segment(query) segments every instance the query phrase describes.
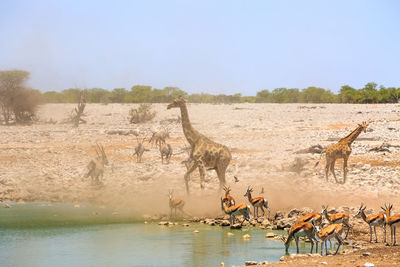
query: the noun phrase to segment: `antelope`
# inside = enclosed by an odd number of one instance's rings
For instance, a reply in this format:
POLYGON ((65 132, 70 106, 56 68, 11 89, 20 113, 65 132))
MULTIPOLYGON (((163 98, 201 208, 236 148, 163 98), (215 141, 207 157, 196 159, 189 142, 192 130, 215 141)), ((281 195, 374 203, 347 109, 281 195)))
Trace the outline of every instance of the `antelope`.
POLYGON ((249 212, 250 214, 250 206, 245 204, 239 204, 231 206, 229 206, 228 207, 226 198, 224 201, 221 197, 221 208, 226 214, 230 215, 230 224, 231 226, 235 224, 235 217, 239 215, 243 215, 245 219, 249 221, 250 219, 249 212))
POLYGON ((284 242, 285 246, 285 251, 287 255, 290 244, 291 241, 294 237, 296 244, 296 250, 298 254, 299 252, 299 248, 298 243, 299 237, 303 237, 307 236, 308 238, 311 242, 311 249, 310 253, 312 253, 314 244, 314 240, 316 243, 316 253, 318 250, 318 242, 315 236, 316 230, 314 224, 313 224, 309 222, 299 222, 301 223, 297 223, 290 228, 289 233, 287 238, 282 237, 282 241, 284 242))
POLYGON ((325 247, 326 255, 328 255, 327 244, 327 240, 329 240, 332 238, 336 238, 339 244, 337 249, 334 255, 338 254, 339 249, 343 242, 341 235, 343 231, 343 226, 339 224, 331 224, 316 233, 318 237, 321 241, 321 255, 323 255, 323 243, 325 243, 325 247))
POLYGON ((264 206, 269 212, 270 210, 270 209, 268 205, 268 200, 267 200, 262 197, 260 197, 252 198, 251 193, 252 191, 253 193, 253 189, 249 186, 244 196, 246 197, 247 196, 249 201, 253 207, 254 209, 254 216, 257 217, 258 217, 258 208, 262 208, 261 209, 263 212, 263 216, 265 215, 264 206), (257 214, 256 216, 256 212, 257 210, 257 214))
POLYGON ((90 176, 92 180, 92 183, 100 183, 100 181, 99 177, 103 178, 104 170, 104 166, 108 164, 108 160, 104 150, 103 146, 96 143, 96 147, 95 147, 97 155, 97 157, 96 158, 91 160, 87 166, 88 170, 89 170, 85 177, 86 178, 90 176))
POLYGON ((152 147, 161 145, 162 142, 166 143, 166 139, 170 137, 168 131, 162 131, 158 132, 153 132, 151 137, 148 142, 152 144, 152 147))
POLYGON ((173 209, 175 209, 175 218, 177 215, 177 209, 179 209, 182 214, 185 214, 184 210, 183 212, 183 207, 185 204, 184 200, 177 198, 173 198, 173 190, 169 190, 169 201, 170 213, 170 217, 172 217, 173 209))
POLYGON ((382 207, 382 208, 385 212, 385 218, 386 224, 390 227, 391 231, 391 245, 394 246, 396 245, 396 228, 400 223, 400 214, 395 215, 391 216, 390 214, 392 209, 392 204, 388 204, 390 205, 388 207, 385 203, 385 208, 382 207))
POLYGON ((135 148, 135 151, 133 155, 131 156, 137 156, 137 163, 141 163, 142 159, 142 156, 145 151, 149 151, 149 149, 145 149, 143 143, 145 141, 146 137, 144 137, 141 141, 137 136, 137 140, 138 144, 135 148))
POLYGON ((230 187, 224 186, 223 188, 225 192, 225 198, 224 196, 223 201, 227 201, 228 205, 228 207, 233 206, 235 205, 235 201, 233 197, 230 195, 230 191, 231 191, 230 187))
POLYGON ((319 213, 312 212, 314 213, 309 213, 301 217, 297 220, 297 223, 306 222, 310 222, 314 224, 315 226, 316 224, 320 225, 322 221, 322 215, 319 213))
POLYGON ((167 164, 169 164, 170 159, 172 155, 172 148, 170 144, 165 144, 167 143, 163 142, 159 145, 159 148, 161 156, 162 164, 164 164, 164 156, 165 156, 167 164))
POLYGON ((327 220, 328 220, 330 224, 335 224, 342 223, 346 226, 347 230, 345 238, 346 239, 348 235, 348 233, 351 227, 350 228, 349 221, 349 213, 347 212, 343 212, 332 214, 328 214, 327 210, 328 206, 322 206, 321 216, 322 215, 324 215, 327 220))
POLYGON ((362 203, 357 213, 354 217, 360 217, 369 225, 370 231, 370 241, 368 242, 372 243, 372 227, 374 228, 375 238, 375 243, 379 243, 378 242, 376 231, 376 226, 380 226, 383 228, 384 232, 384 243, 386 243, 386 225, 385 218, 384 214, 377 214, 371 215, 367 217, 365 213, 366 206, 362 203))

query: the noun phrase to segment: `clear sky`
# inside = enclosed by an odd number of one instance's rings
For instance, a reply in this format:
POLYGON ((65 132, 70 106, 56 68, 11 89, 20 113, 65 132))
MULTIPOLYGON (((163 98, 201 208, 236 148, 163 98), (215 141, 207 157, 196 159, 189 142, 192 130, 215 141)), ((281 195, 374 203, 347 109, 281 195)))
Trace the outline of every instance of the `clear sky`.
POLYGON ((98 87, 110 90, 118 87, 129 88, 136 84, 150 85, 154 87, 177 86, 190 93, 200 92, 253 95, 263 89, 271 90, 278 87, 299 88, 318 86, 337 92, 341 86, 347 84, 359 89, 371 81, 387 86, 400 87, 400 1, 365 1, 330 1, 240 0, 159 1, 143 0, 139 1, 39 0, 0 0, 0 69, 23 69, 31 72, 30 86, 43 91, 52 90, 60 91, 72 87, 89 88, 98 87))

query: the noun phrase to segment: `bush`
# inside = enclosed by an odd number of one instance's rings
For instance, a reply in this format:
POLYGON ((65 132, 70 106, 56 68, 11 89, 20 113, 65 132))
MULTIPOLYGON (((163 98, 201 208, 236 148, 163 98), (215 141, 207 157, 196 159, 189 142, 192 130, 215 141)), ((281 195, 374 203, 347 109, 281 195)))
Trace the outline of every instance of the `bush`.
POLYGON ((152 120, 155 117, 156 113, 154 110, 152 113, 151 109, 152 105, 151 104, 143 103, 136 109, 131 109, 129 112, 130 117, 129 121, 134 124, 147 122, 152 120))

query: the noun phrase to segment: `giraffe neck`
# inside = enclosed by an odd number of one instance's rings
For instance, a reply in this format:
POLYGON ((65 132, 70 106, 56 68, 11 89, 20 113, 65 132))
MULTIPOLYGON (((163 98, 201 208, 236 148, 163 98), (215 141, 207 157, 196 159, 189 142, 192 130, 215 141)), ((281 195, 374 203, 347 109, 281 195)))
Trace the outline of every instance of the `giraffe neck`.
POLYGON ((189 119, 188 111, 186 105, 182 105, 180 106, 181 114, 181 118, 183 131, 186 138, 190 145, 193 146, 195 142, 199 139, 200 135, 192 126, 189 119))
POLYGON ((349 144, 347 145, 351 145, 359 135, 362 131, 362 127, 360 126, 358 127, 347 136, 341 139, 339 142, 343 142, 349 144))

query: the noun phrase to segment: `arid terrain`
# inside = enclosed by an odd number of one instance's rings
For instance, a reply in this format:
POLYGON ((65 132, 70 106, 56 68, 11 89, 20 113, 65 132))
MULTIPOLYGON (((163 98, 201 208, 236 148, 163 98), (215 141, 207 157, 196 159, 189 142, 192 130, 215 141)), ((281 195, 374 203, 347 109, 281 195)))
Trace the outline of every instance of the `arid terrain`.
MULTIPOLYGON (((264 188, 264 197, 268 199, 273 213, 279 210, 288 211, 294 208, 309 207, 320 211, 321 205, 358 207, 361 201, 377 212, 384 202, 394 203, 394 213, 398 213, 400 202, 398 196, 400 189, 399 165, 400 125, 400 105, 278 104, 234 104, 230 105, 188 104, 189 115, 194 128, 212 139, 229 147, 233 158, 227 172, 227 181, 237 202, 249 203, 243 196, 248 185, 253 186, 256 195, 264 188), (352 146, 353 151, 349 161, 348 180, 346 184, 336 184, 331 174, 327 184, 324 173, 324 157, 318 167, 314 168, 320 154, 298 154, 294 152, 319 144, 326 146, 347 135, 362 121, 371 121, 366 133, 362 133, 352 146), (302 162, 307 162, 299 172, 292 172, 292 163, 299 157, 302 162), (394 145, 385 152, 368 151, 383 143, 394 145), (240 180, 235 183, 234 176, 240 180)), ((75 128, 70 124, 63 123, 75 105, 65 104, 46 104, 39 109, 37 123, 31 126, 3 126, 0 135, 0 200, 26 201, 89 202, 112 205, 120 212, 136 213, 139 219, 144 214, 168 214, 168 189, 174 189, 175 196, 183 198, 186 202, 185 210, 194 216, 213 216, 221 213, 219 201, 218 180, 214 171, 208 171, 206 189, 201 192, 197 170, 192 176, 190 184, 192 193, 189 197, 185 194, 183 177, 186 167, 180 162, 188 157, 184 149, 185 140, 180 123, 171 123, 167 125, 171 138, 166 141, 172 145, 174 152, 170 164, 161 164, 159 151, 146 141, 145 145, 150 151, 145 152, 142 163, 136 163, 136 157, 131 157, 137 142, 133 131, 140 132, 141 136, 150 135, 151 131, 164 130, 166 119, 176 119, 180 113, 179 109, 166 110, 166 104, 152 105, 158 116, 150 123, 135 125, 128 122, 128 109, 138 106, 133 104, 88 104, 85 111, 87 123, 75 128), (94 146, 96 142, 103 144, 110 163, 105 170, 103 186, 92 186, 89 178, 84 178, 88 162, 96 156, 94 146), (119 131, 128 135, 115 134, 119 131)), ((337 178, 342 179, 342 160, 336 163, 337 178)))

